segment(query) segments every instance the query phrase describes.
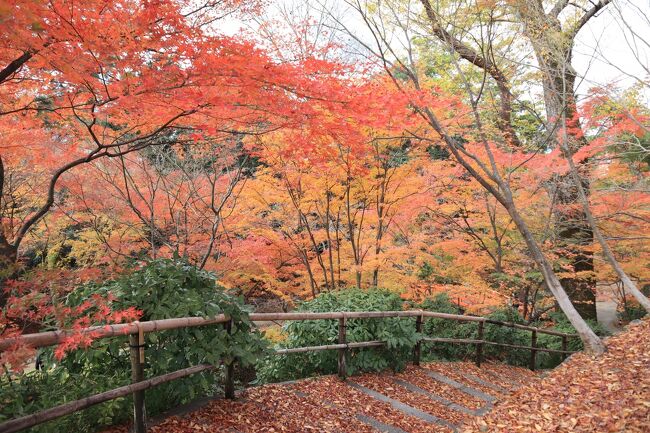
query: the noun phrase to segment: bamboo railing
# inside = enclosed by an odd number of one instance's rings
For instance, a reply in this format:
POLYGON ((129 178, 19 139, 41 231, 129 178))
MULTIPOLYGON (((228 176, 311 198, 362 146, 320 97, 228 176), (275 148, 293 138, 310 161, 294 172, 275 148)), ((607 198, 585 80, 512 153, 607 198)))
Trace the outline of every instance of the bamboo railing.
MULTIPOLYGON (((418 310, 401 311, 337 312, 316 313, 306 312, 284 313, 254 313, 249 315, 251 321, 338 320, 338 340, 336 344, 293 348, 278 349, 274 352, 279 355, 327 350, 338 350, 338 376, 345 380, 347 374, 346 360, 350 349, 385 346, 385 341, 348 342, 346 332, 348 319, 396 318, 394 317, 415 318, 416 332, 421 333, 424 322, 427 318, 434 318, 478 323, 478 330, 476 339, 463 339, 422 337, 416 344, 413 351, 413 364, 420 365, 421 345, 425 343, 439 343, 468 344, 476 346, 475 362, 479 367, 482 363, 484 344, 531 351, 530 368, 535 369, 537 352, 559 353, 564 356, 575 352, 567 350, 568 339, 579 335, 493 320, 482 317, 450 314, 418 310), (524 346, 484 340, 484 323, 531 331, 531 346, 524 346), (550 349, 537 347, 537 333, 562 337, 562 350, 550 349)), ((204 371, 215 369, 214 365, 202 364, 144 380, 145 348, 145 334, 159 331, 220 324, 230 332, 232 321, 225 314, 210 318, 188 317, 90 327, 74 332, 74 335, 85 334, 95 339, 123 336, 128 336, 132 371, 131 384, 74 401, 35 413, 0 423, 0 433, 10 433, 17 432, 113 399, 133 395, 134 407, 134 432, 146 433, 144 390, 149 388, 204 371)), ((59 344, 73 333, 61 330, 24 335, 12 338, 0 339, 0 351, 6 350, 17 344, 22 344, 36 348, 59 344)), ((224 393, 226 398, 234 399, 234 364, 228 362, 225 366, 224 393)))

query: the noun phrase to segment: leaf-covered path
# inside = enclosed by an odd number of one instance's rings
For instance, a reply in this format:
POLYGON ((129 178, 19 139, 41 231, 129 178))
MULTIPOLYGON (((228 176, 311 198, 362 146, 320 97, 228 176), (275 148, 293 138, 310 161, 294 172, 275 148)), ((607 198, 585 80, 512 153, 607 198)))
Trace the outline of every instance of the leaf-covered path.
POLYGON ((532 381, 503 400, 487 415, 479 419, 473 419, 462 429, 463 433, 502 432, 533 433, 537 432, 556 433, 566 432, 579 433, 605 432, 638 433, 650 433, 650 319, 645 319, 637 323, 630 324, 624 331, 606 340, 607 352, 597 358, 584 352, 572 355, 568 360, 539 381, 532 381))
POLYGON ((291 433, 306 432, 360 433, 369 432, 402 433, 457 431, 462 424, 489 411, 496 401, 535 378, 536 374, 525 369, 492 363, 485 364, 479 369, 470 362, 431 363, 418 367, 410 366, 402 373, 365 374, 351 377, 345 382, 334 376, 327 376, 288 383, 267 385, 248 389, 235 401, 219 399, 210 401, 197 410, 179 416, 169 417, 149 430, 153 433, 225 432, 232 433, 281 432, 291 433))

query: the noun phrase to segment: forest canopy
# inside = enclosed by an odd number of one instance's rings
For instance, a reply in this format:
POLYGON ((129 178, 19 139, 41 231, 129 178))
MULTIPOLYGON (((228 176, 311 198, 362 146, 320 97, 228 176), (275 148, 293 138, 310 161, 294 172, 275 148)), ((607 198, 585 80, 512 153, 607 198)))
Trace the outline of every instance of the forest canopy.
MULTIPOLYGON (((134 320, 143 313, 135 305, 122 310, 112 297, 92 297, 72 308, 64 302, 82 283, 120 277, 154 259, 180 258, 194 267, 215 274, 219 284, 259 308, 286 310, 321 293, 350 289, 385 288, 415 302, 443 292, 465 312, 482 313, 499 306, 515 305, 522 320, 531 323, 555 309, 563 311, 590 351, 603 351, 602 343, 583 319, 595 319, 597 287, 614 287, 623 308, 650 309, 646 291, 650 280, 650 196, 648 186, 650 155, 650 76, 643 52, 626 60, 646 69, 623 82, 586 83, 573 64, 577 37, 605 12, 617 20, 630 45, 650 43, 648 36, 635 31, 624 17, 640 8, 632 2, 570 2, 405 0, 280 4, 244 0, 70 1, 7 0, 0 3, 0 235, 2 338, 38 330, 134 320)), ((16 357, 29 357, 26 347, 3 353, 3 363, 16 357)))

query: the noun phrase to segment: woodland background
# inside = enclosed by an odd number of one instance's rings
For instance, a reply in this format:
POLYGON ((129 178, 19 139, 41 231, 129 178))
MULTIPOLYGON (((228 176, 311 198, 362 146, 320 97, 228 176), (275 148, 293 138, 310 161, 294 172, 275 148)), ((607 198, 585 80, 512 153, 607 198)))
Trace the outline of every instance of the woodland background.
MULTIPOLYGON (((549 274, 555 275, 584 318, 595 318, 596 285, 616 287, 622 305, 628 307, 620 276, 601 256, 603 243, 596 241, 579 195, 586 192, 586 205, 622 271, 643 290, 649 282, 649 143, 648 74, 635 75, 624 88, 610 83, 577 95, 575 89, 581 80, 571 65, 576 34, 604 9, 617 18, 630 47, 648 46, 648 34, 627 24, 624 11, 644 11, 632 2, 420 2, 402 1, 271 6, 255 2, 225 1, 84 2, 15 0, 1 2, 0 142, 0 253, 3 264, 2 318, 5 335, 46 327, 90 325, 97 317, 89 312, 98 307, 109 321, 137 317, 136 310, 114 311, 111 296, 90 298, 74 310, 63 303, 80 283, 116 277, 153 259, 174 257, 215 274, 220 284, 261 309, 286 310, 321 293, 348 288, 387 288, 415 301, 443 292, 464 311, 481 312, 496 306, 514 305, 523 320, 535 321, 557 306, 549 274), (364 29, 347 28, 341 15, 354 12, 364 29), (234 22, 254 23, 246 30, 222 32, 234 22), (580 190, 571 174, 572 164, 580 177, 580 190), (531 242, 539 247, 539 254, 530 254, 531 242)), ((644 50, 629 61, 648 69, 644 50)))
MULTIPOLYGON (((267 346, 292 347, 336 341, 335 324, 307 322, 259 333, 248 319, 247 311, 322 311, 423 309, 486 315, 500 320, 554 327, 581 336, 571 348, 603 352, 602 329, 595 323, 597 297, 614 296, 621 319, 632 320, 650 310, 650 193, 650 70, 648 63, 650 18, 645 7, 634 1, 404 0, 273 3, 244 0, 0 0, 0 338, 15 338, 24 333, 65 328, 70 338, 54 349, 37 352, 17 341, 0 355, 0 421, 129 383, 128 351, 122 338, 93 341, 92 335, 75 332, 90 325, 225 313, 236 319, 232 334, 220 329, 169 331, 149 340, 147 377, 198 364, 238 360, 240 382, 281 380, 331 372, 337 367, 333 353, 282 358, 265 357, 267 346), (598 64, 620 58, 598 43, 588 52, 576 40, 605 13, 630 55, 607 65, 620 73, 620 81, 593 83, 574 68, 576 56, 598 64)), ((354 372, 402 367, 419 336, 411 322, 381 319, 350 331, 352 338, 390 339, 390 349, 360 350, 350 367, 354 372)), ((150 415, 219 390, 219 374, 204 374, 148 391, 150 415)), ((129 399, 119 399, 43 426, 43 431, 90 431, 129 419, 129 399)), ((476 333, 472 324, 453 326, 431 320, 423 334, 465 339, 476 333)), ((470 353, 443 343, 427 354, 430 358, 465 359, 470 353)), ((489 339, 511 343, 529 338, 517 331, 486 328, 489 339)), ((521 355, 489 350, 487 356, 517 364, 528 362, 521 355)), ((554 367, 562 358, 540 353, 539 366, 554 367)), ((542 347, 560 344, 540 338, 542 347)))

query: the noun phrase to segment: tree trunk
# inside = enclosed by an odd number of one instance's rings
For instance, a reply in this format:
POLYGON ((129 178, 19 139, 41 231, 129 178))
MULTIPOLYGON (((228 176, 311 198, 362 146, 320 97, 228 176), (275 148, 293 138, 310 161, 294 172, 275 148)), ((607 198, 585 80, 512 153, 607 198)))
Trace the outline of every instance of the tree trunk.
POLYGON ((2 272, 0 276, 4 276, 5 270, 8 270, 14 267, 17 260, 17 248, 9 243, 4 236, 5 235, 0 234, 0 268, 2 272))
MULTIPOLYGON (((561 282, 582 317, 595 320, 597 316, 596 309, 596 284, 592 246, 594 241, 592 229, 580 204, 578 189, 573 179, 569 175, 557 176, 555 196, 559 207, 554 213, 558 245, 560 253, 560 257, 568 263, 569 271, 575 274, 562 278, 561 282)), ((588 190, 588 181, 584 178, 579 176, 582 189, 588 190)))
MULTIPOLYGON (((381 181, 378 189, 377 198, 377 216, 378 220, 375 241, 375 257, 377 258, 381 252, 382 241, 385 227, 384 226, 385 210, 386 192, 388 179, 387 178, 387 168, 385 165, 382 169, 381 181)), ((372 281, 372 286, 376 288, 378 287, 379 264, 377 264, 373 270, 372 281)))
POLYGON ((328 245, 328 255, 331 285, 331 290, 336 290, 337 284, 334 273, 334 264, 333 260, 332 241, 330 232, 331 224, 331 195, 332 193, 329 187, 326 192, 326 203, 325 226, 326 234, 328 245))
POLYGON ((17 253, 17 247, 10 244, 2 233, 0 233, 0 308, 3 308, 7 302, 7 294, 6 294, 2 283, 4 279, 12 277, 16 269, 17 253))
MULTIPOLYGON (((571 64, 574 34, 564 32, 558 17, 544 12, 541 2, 531 1, 520 3, 519 12, 525 24, 525 32, 532 45, 542 76, 543 91, 546 113, 546 127, 549 144, 559 145, 558 135, 563 125, 567 124, 570 134, 574 135, 572 152, 587 143, 582 135, 577 133, 581 130, 576 108, 575 89, 576 74, 571 64)), ((570 176, 556 176, 555 198, 558 205, 554 212, 555 225, 559 246, 564 253, 560 254, 574 275, 562 278, 561 282, 577 309, 584 318, 596 319, 596 280, 594 276, 593 253, 590 248, 594 242, 592 230, 580 205, 578 189, 570 176)))
POLYGON ((351 187, 350 182, 352 178, 348 177, 346 187, 346 208, 348 232, 350 239, 354 259, 355 267, 356 286, 360 289, 362 277, 360 268, 361 262, 359 247, 356 240, 356 235, 351 210, 351 187))
MULTIPOLYGON (((515 205, 509 185, 495 172, 491 174, 494 184, 481 174, 464 156, 459 150, 459 147, 452 137, 447 133, 433 113, 429 108, 424 108, 423 114, 434 130, 440 134, 449 150, 460 164, 507 210, 515 225, 524 239, 530 254, 542 273, 546 286, 553 295, 559 306, 575 329, 583 342, 586 350, 598 354, 602 353, 606 350, 604 345, 600 339, 588 325, 576 310, 558 278, 555 274, 552 266, 546 258, 524 219, 523 219, 515 205)), ((493 156, 488 143, 484 141, 485 149, 492 158, 493 156)), ((477 127, 481 127, 478 111, 473 110, 477 121, 477 127)))
POLYGON ((636 285, 619 264, 608 244, 601 232, 591 211, 587 194, 579 172, 573 160, 572 153, 568 144, 568 136, 565 130, 563 139, 560 142, 561 149, 563 154, 567 160, 569 167, 569 174, 574 182, 583 211, 594 237, 597 239, 602 249, 604 257, 610 264, 625 287, 635 298, 646 311, 650 314, 650 300, 638 289, 636 285))
POLYGON ((538 265, 544 277, 544 280, 549 290, 554 296, 558 304, 576 330, 584 344, 586 349, 598 354, 604 352, 605 348, 602 342, 599 338, 587 324, 573 304, 562 285, 561 281, 556 276, 551 265, 544 255, 525 222, 519 214, 512 201, 506 202, 506 208, 523 237, 530 252, 533 258, 538 265))

